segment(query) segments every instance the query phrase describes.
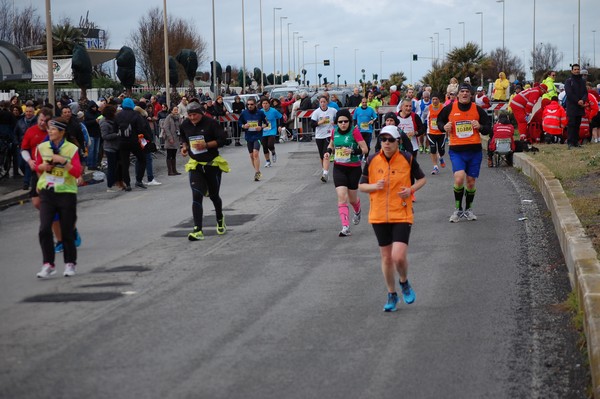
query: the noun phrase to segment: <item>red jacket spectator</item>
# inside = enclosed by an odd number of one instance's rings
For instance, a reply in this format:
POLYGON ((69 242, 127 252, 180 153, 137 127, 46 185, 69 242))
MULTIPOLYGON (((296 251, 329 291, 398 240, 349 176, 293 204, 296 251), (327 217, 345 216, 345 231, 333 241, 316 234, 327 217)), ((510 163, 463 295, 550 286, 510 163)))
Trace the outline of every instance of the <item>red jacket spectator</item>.
POLYGON ((543 112, 543 120, 542 125, 544 132, 552 135, 559 136, 563 135, 564 128, 566 128, 568 121, 565 109, 559 104, 558 100, 553 100, 546 107, 543 112))

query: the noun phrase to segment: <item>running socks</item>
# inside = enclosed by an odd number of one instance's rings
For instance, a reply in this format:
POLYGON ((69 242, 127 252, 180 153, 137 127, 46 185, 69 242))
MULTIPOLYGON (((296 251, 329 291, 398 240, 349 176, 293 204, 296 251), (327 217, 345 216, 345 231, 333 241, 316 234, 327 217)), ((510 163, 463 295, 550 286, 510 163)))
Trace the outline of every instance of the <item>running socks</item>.
POLYGON ((342 226, 349 226, 349 210, 348 206, 345 202, 344 204, 338 204, 338 210, 342 226))
MULTIPOLYGON (((462 210, 462 200, 465 190, 464 186, 459 186, 461 187, 454 186, 455 206, 456 209, 462 210)), ((468 205, 467 208, 468 210, 468 205)))
POLYGON ((465 209, 471 209, 472 207, 472 202, 473 202, 476 190, 476 188, 471 189, 473 190, 466 189, 466 205, 465 209))

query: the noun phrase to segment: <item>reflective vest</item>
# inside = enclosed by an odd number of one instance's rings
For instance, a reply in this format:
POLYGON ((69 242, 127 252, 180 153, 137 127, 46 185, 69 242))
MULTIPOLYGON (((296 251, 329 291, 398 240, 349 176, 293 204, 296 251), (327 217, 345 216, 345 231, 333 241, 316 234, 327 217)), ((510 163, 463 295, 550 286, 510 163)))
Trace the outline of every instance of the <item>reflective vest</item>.
POLYGON ((465 112, 460 110, 458 106, 458 101, 453 102, 449 117, 449 121, 452 125, 449 137, 449 146, 458 145, 481 144, 481 138, 479 132, 479 130, 474 128, 471 121, 474 120, 479 120, 479 115, 476 103, 471 103, 470 109, 465 112))
POLYGON ((562 135, 564 129, 567 125, 567 121, 568 122, 566 113, 564 109, 557 101, 554 101, 545 107, 543 114, 543 120, 542 125, 544 132, 549 134, 558 136, 562 135))
POLYGON ((370 199, 369 223, 373 224, 388 223, 413 223, 413 211, 411 198, 402 199, 398 194, 404 188, 411 187, 411 173, 412 155, 404 152, 397 151, 388 162, 382 150, 370 160, 368 168, 368 179, 370 184, 374 184, 381 180, 385 180, 385 185, 384 189, 369 193, 370 199))
MULTIPOLYGON (((38 190, 44 190, 52 187, 56 193, 77 193, 77 179, 66 171, 62 165, 55 165, 50 172, 44 171, 39 177, 37 185, 38 190)), ((70 161, 74 157, 78 150, 77 146, 65 140, 59 149, 59 155, 70 161)), ((50 162, 54 153, 49 140, 38 145, 37 149, 44 163, 50 162)))
POLYGON ((443 134, 445 133, 441 131, 437 125, 437 118, 439 114, 443 108, 442 104, 439 104, 437 111, 431 104, 429 107, 428 131, 428 134, 437 135, 443 134))
POLYGON ((542 93, 540 89, 536 87, 527 89, 515 95, 510 104, 513 111, 519 109, 524 110, 528 114, 532 112, 533 107, 540 97, 542 93))

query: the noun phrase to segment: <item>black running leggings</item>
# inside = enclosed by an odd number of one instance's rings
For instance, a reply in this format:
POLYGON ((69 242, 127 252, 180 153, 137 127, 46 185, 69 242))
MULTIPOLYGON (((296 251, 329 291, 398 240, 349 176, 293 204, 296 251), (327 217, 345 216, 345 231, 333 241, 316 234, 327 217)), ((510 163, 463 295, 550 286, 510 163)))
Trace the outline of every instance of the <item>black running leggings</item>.
POLYGON ((261 142, 263 149, 263 154, 268 154, 270 150, 272 152, 270 153, 275 153, 275 141, 277 136, 273 135, 274 136, 264 136, 261 138, 261 142))
POLYGON ((52 228, 55 215, 59 215, 60 226, 64 251, 63 255, 65 263, 76 263, 77 259, 77 249, 76 251, 74 228, 77 216, 76 213, 77 195, 73 193, 56 193, 52 190, 48 189, 44 189, 39 192, 40 202, 40 217, 39 240, 43 256, 43 262, 54 265, 55 261, 55 252, 52 228))
POLYGON ((219 195, 222 171, 218 167, 210 166, 204 166, 198 165, 196 169, 189 171, 189 179, 193 197, 192 209, 194 225, 202 230, 203 205, 202 205, 204 196, 208 196, 214 204, 217 222, 223 218, 222 205, 222 201, 219 195))

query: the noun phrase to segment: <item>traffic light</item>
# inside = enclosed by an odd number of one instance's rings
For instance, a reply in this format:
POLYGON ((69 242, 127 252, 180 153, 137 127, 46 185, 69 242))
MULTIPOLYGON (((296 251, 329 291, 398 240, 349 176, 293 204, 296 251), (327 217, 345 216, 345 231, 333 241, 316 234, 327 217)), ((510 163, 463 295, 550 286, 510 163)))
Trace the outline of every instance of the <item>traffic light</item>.
POLYGON ((413 54, 413 61, 418 61, 418 55, 417 54, 413 54))
POLYGON ((330 64, 330 60, 324 60, 324 66, 329 66, 330 64))

